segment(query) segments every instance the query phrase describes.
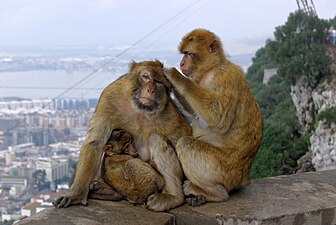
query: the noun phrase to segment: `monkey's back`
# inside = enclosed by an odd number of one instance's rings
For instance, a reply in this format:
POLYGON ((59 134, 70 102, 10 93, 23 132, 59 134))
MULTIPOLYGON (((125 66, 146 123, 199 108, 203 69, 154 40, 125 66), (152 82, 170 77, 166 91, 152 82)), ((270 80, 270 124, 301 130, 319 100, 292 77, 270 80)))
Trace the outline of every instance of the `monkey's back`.
POLYGON ((131 202, 140 204, 145 202, 146 200, 151 194, 156 193, 164 187, 164 181, 161 175, 160 175, 148 164, 139 159, 135 158, 127 159, 123 161, 119 158, 126 155, 115 155, 107 158, 105 162, 105 173, 104 180, 124 196, 131 202))

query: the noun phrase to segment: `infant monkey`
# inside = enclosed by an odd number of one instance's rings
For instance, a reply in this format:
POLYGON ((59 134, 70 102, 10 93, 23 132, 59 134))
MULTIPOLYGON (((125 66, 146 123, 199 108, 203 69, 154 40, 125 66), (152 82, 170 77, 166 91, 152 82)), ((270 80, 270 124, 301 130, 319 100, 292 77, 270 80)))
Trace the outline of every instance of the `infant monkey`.
POLYGON ((137 151, 134 145, 132 135, 126 131, 121 129, 116 129, 112 131, 111 136, 104 147, 105 156, 104 161, 103 179, 117 191, 124 196, 129 202, 137 204, 144 204, 150 195, 156 193, 164 187, 164 178, 154 169, 155 165, 152 166, 137 158, 137 151))

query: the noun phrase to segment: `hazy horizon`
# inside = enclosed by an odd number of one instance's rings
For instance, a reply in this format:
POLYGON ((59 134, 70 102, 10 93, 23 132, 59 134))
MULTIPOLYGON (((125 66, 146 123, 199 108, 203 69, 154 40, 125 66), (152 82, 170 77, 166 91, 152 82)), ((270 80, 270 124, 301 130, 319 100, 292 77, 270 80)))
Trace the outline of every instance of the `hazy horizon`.
MULTIPOLYGON (((224 47, 230 54, 241 54, 249 52, 247 40, 260 40, 264 42, 267 38, 271 38, 275 27, 284 24, 289 14, 298 9, 296 0, 259 0, 249 1, 243 0, 231 1, 209 0, 186 0, 182 2, 177 0, 161 1, 149 0, 145 1, 127 0, 75 0, 71 1, 63 0, 28 0, 24 1, 16 0, 8 1, 0 0, 1 7, 0 20, 0 48, 37 47, 64 46, 105 46, 109 47, 124 46, 130 46, 136 43, 140 48, 176 48, 183 35, 196 28, 205 28, 214 32, 222 39, 224 47)), ((335 18, 336 6, 333 0, 321 0, 314 3, 318 14, 321 18, 335 18)))

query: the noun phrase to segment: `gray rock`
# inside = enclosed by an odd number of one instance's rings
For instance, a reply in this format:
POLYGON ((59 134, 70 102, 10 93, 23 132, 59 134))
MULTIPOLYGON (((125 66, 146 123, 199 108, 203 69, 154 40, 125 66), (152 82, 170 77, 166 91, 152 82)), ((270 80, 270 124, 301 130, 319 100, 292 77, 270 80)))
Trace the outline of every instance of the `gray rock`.
POLYGON ((47 209, 33 216, 18 223, 20 225, 54 225, 58 224, 67 225, 103 225, 107 224, 124 225, 129 224, 168 225, 172 224, 181 225, 266 225, 274 224, 289 225, 336 225, 336 170, 330 170, 328 171, 303 173, 287 176, 282 176, 263 179, 253 181, 244 189, 232 194, 228 201, 219 203, 208 203, 202 206, 196 207, 191 207, 184 205, 172 210, 167 213, 155 213, 140 207, 135 207, 124 201, 118 202, 96 201, 90 200, 88 207, 80 206, 75 206, 64 209, 52 208, 47 209))

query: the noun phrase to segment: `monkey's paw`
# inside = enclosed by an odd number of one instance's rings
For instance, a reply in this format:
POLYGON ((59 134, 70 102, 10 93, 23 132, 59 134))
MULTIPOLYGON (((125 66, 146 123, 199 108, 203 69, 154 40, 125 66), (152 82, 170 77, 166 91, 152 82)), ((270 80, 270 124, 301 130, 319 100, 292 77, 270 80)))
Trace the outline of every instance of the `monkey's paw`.
POLYGON ((185 196, 194 195, 194 196, 201 195, 201 192, 200 194, 198 188, 193 185, 189 180, 185 180, 187 181, 184 181, 183 187, 183 191, 185 196))
POLYGON ((163 71, 164 74, 168 79, 176 74, 180 74, 180 72, 174 67, 170 67, 172 68, 164 68, 163 71))
POLYGON ((206 197, 205 197, 201 195, 196 196, 192 195, 185 197, 185 203, 186 203, 190 206, 199 206, 205 204, 207 201, 206 197))
POLYGON ((86 194, 78 195, 80 194, 74 195, 70 193, 65 196, 63 196, 55 200, 52 204, 56 207, 60 208, 64 208, 68 207, 72 205, 76 205, 80 204, 86 206, 88 205, 87 198, 87 194, 85 195, 86 194))
POLYGON ((153 194, 147 199, 147 203, 146 205, 148 209, 155 211, 165 211, 178 206, 182 204, 183 202, 183 198, 181 202, 179 199, 179 198, 169 194, 153 194))

